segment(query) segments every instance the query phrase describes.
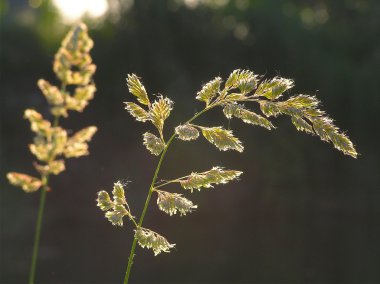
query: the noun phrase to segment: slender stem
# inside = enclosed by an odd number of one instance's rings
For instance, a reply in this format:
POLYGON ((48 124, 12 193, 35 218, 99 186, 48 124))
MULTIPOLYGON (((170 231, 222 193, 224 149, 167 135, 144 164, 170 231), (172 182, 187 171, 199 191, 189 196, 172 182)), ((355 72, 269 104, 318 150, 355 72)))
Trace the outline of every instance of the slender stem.
MULTIPOLYGON (((141 227, 142 224, 150 201, 154 186, 155 183, 165 155, 169 147, 175 136, 175 134, 173 134, 166 145, 160 157, 160 159, 156 168, 150 188, 146 199, 145 204, 138 223, 138 227, 141 227)), ((125 284, 128 283, 134 256, 135 256, 134 252, 136 247, 137 242, 137 238, 134 238, 131 249, 129 259, 125 276, 124 281, 125 284)))
POLYGON ((40 199, 40 203, 38 213, 37 222, 35 231, 34 244, 33 249, 32 260, 30 268, 29 279, 29 284, 33 284, 34 283, 36 267, 37 258, 38 256, 39 244, 41 232, 42 219, 45 205, 46 197, 46 193, 47 191, 44 186, 41 190, 40 199))
POLYGON ((130 219, 134 224, 137 229, 138 225, 136 221, 134 220, 133 216, 128 217, 130 218, 130 219))
MULTIPOLYGON (((28 283, 33 284, 35 280, 36 267, 38 255, 40 239, 42 223, 43 215, 44 210, 46 201, 46 194, 48 190, 49 174, 42 176, 42 184, 39 205, 37 220, 35 231, 33 250, 31 263, 29 275, 29 279, 28 283)), ((55 116, 53 124, 53 128, 57 126, 59 122, 59 117, 55 116)), ((53 157, 52 157, 48 160, 52 160, 55 158, 53 157)))
MULTIPOLYGON (((165 182, 155 186, 154 189, 155 190, 159 188, 163 187, 172 183, 178 183, 184 180, 185 179, 189 178, 192 175, 188 175, 186 176, 185 176, 172 180, 165 182)), ((204 173, 199 173, 201 174, 208 173, 206 172, 202 172, 204 173)), ((198 126, 196 127, 200 127, 202 126, 198 126)))
MULTIPOLYGON (((174 139, 176 135, 175 132, 170 138, 167 143, 161 155, 154 174, 149 190, 145 203, 144 207, 142 212, 138 223, 138 227, 141 227, 145 217, 147 210, 151 197, 152 194, 154 190, 154 186, 163 161, 166 153, 170 145, 174 139)), ((133 259, 135 255, 134 253, 136 248, 137 240, 138 239, 134 238, 131 249, 129 257, 129 259, 125 276, 124 280, 124 284, 128 283, 131 271, 131 268, 133 263, 133 259)), ((218 104, 210 104, 210 105, 198 113, 196 114, 185 123, 189 123, 210 109, 216 106, 218 104)))
POLYGON ((162 183, 158 185, 157 185, 154 187, 155 189, 160 188, 164 186, 168 185, 172 183, 174 183, 179 182, 183 179, 187 177, 183 177, 173 180, 171 180, 167 182, 162 183))
POLYGON ((173 134, 170 138, 165 147, 162 153, 158 164, 156 168, 148 194, 142 213, 139 220, 138 225, 141 226, 145 217, 151 196, 153 192, 154 185, 155 183, 159 172, 166 153, 171 143, 175 137, 175 134, 173 134))

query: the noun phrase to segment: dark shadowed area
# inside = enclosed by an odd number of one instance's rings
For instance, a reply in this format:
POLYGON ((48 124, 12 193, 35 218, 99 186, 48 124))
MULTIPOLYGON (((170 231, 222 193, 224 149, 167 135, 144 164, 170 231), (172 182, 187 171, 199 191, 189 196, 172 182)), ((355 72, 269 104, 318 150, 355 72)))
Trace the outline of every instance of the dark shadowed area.
MULTIPOLYGON (((289 93, 316 95, 323 103, 323 108, 350 137, 360 154, 357 160, 343 154, 318 138, 296 131, 287 116, 272 120, 277 128, 272 131, 244 124, 236 119, 226 120, 219 108, 196 121, 208 125, 221 125, 232 128, 245 145, 245 152, 220 152, 203 139, 195 142, 174 142, 168 153, 158 178, 169 179, 188 174, 192 171, 204 171, 216 165, 243 171, 240 181, 185 195, 199 206, 195 213, 183 217, 169 216, 159 211, 153 198, 144 224, 177 245, 173 253, 154 256, 150 250, 137 248, 131 283, 380 283, 380 162, 379 139, 380 109, 380 0, 305 1, 275 0, 208 0, 126 1, 108 0, 108 12, 98 18, 84 18, 95 44, 92 54, 97 70, 94 79, 97 86, 96 96, 83 113, 73 113, 61 124, 72 131, 94 124, 100 129, 90 144, 90 156, 67 160, 65 173, 51 179, 52 190, 47 197, 37 271, 36 283, 120 283, 123 279, 133 236, 131 222, 122 228, 112 226, 96 206, 96 194, 101 188, 110 191, 117 180, 128 181, 127 199, 135 215, 139 216, 158 160, 142 146, 142 136, 148 125, 135 121, 124 109, 123 102, 131 99, 124 80, 129 72, 139 74, 150 94, 164 94, 176 102, 164 135, 170 137, 173 127, 185 121, 204 106, 194 98, 202 85, 218 75, 225 79, 234 69, 243 68, 271 77, 278 75, 294 79, 296 85, 289 93)), ((23 117, 24 108, 35 108, 49 118, 48 106, 35 83, 41 77, 56 83, 51 63, 62 38, 71 26, 50 1, 0 0, 0 106, 0 226, 0 283, 27 283, 39 197, 39 193, 28 194, 8 184, 5 175, 9 170, 35 174, 27 144, 31 143, 33 135, 23 117)), ((181 187, 174 185, 168 188, 181 193, 181 187)))

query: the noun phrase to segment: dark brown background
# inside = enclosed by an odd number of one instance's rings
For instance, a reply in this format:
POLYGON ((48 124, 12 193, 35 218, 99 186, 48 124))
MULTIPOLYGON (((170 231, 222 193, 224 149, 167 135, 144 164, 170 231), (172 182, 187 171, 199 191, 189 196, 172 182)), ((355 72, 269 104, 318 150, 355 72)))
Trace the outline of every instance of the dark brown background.
MULTIPOLYGON (((244 171, 241 181, 187 196, 200 206, 195 213, 182 218, 163 215, 152 201, 146 220, 146 226, 159 232, 178 245, 173 252, 154 257, 151 251, 138 248, 131 280, 137 283, 380 283, 380 233, 379 229, 380 179, 379 131, 380 119, 380 2, 375 0, 319 1, 258 0, 252 1, 229 1, 226 5, 218 7, 202 4, 192 9, 178 1, 137 1, 129 8, 125 7, 109 13, 103 20, 89 20, 90 33, 96 43, 92 54, 98 69, 95 78, 98 90, 95 98, 83 114, 74 113, 63 123, 66 128, 76 130, 91 124, 97 125, 99 130, 91 144, 91 156, 67 161, 67 171, 52 180, 53 191, 48 194, 37 273, 37 283, 120 283, 124 275, 132 238, 132 227, 129 223, 123 228, 114 228, 95 205, 96 192, 102 189, 110 190, 115 180, 130 181, 127 196, 134 213, 139 216, 157 160, 142 146, 142 135, 147 126, 134 121, 123 108, 122 102, 131 98, 124 83, 127 73, 134 72, 141 76, 149 92, 165 94, 176 102, 167 130, 188 118, 203 106, 193 98, 203 83, 219 75, 225 78, 234 68, 248 68, 270 77, 277 75, 294 78, 296 85, 292 93, 316 94, 323 101, 323 107, 350 136, 361 155, 355 160, 340 153, 318 139, 296 131, 287 118, 274 120, 278 129, 272 132, 232 120, 231 126, 247 147, 243 154, 232 152, 222 153, 206 142, 173 143, 159 177, 170 178, 188 174, 191 170, 202 171, 217 165, 244 171), (244 25, 249 31, 244 35, 244 25)), ((6 172, 13 170, 34 173, 31 163, 33 158, 26 148, 32 137, 28 123, 21 118, 25 108, 33 107, 48 115, 47 105, 37 88, 36 81, 41 77, 55 81, 50 66, 63 34, 69 29, 46 0, 37 10, 29 7, 27 1, 1 1, 1 55, 1 115, 0 134, 1 230, 0 283, 26 283, 38 205, 38 193, 28 195, 8 184, 5 179, 6 172)), ((209 125, 229 125, 219 109, 198 121, 209 125)))

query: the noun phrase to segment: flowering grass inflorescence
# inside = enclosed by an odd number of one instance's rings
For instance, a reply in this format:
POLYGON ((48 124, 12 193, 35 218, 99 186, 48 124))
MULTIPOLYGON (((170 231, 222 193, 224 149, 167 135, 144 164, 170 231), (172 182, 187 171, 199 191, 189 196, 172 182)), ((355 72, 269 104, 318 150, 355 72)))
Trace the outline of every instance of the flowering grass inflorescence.
POLYGON ((33 163, 40 177, 34 177, 23 173, 11 172, 6 175, 12 185, 18 186, 28 193, 41 189, 41 195, 31 267, 29 279, 29 283, 34 283, 35 270, 43 211, 46 197, 46 191, 50 190, 49 183, 49 175, 57 175, 65 170, 65 159, 84 156, 89 154, 87 141, 88 143, 97 130, 96 126, 90 126, 78 131, 70 136, 68 131, 59 126, 59 117, 68 117, 69 111, 82 112, 94 95, 96 88, 91 80, 96 68, 89 53, 93 46, 93 42, 88 35, 87 27, 82 23, 74 27, 65 37, 54 59, 53 69, 61 84, 59 88, 43 79, 38 80, 37 84, 50 107, 50 111, 53 117, 53 123, 46 119, 38 111, 31 109, 25 109, 24 118, 28 119, 32 130, 36 135, 29 149, 38 161, 33 163), (72 94, 67 89, 68 85, 74 90, 72 94))
POLYGON ((314 135, 319 136, 321 140, 331 142, 335 148, 347 155, 356 158, 357 153, 350 139, 334 125, 332 120, 318 107, 320 103, 314 96, 299 94, 286 99, 283 94, 294 86, 293 80, 279 77, 267 80, 248 70, 235 70, 230 75, 223 86, 222 78, 218 77, 205 84, 195 98, 205 103, 205 108, 184 123, 175 128, 171 137, 166 140, 163 134, 164 125, 173 108, 173 101, 163 96, 158 96, 152 101, 141 81, 135 74, 128 75, 127 82, 130 93, 136 97, 137 102, 125 102, 127 111, 139 122, 150 122, 156 128, 157 134, 147 132, 143 134, 143 143, 150 153, 160 157, 158 164, 151 183, 142 213, 137 222, 122 194, 123 203, 116 202, 115 198, 120 198, 115 193, 124 189, 119 182, 114 185, 114 201, 104 190, 98 193, 98 206, 104 211, 107 218, 113 225, 123 226, 123 217, 127 217, 135 225, 135 233, 130 254, 124 282, 128 282, 133 261, 136 244, 153 250, 155 256, 161 252, 169 252, 175 245, 169 243, 164 237, 142 226, 152 194, 157 192, 157 200, 158 208, 171 216, 178 213, 182 216, 192 212, 198 207, 181 194, 161 190, 168 184, 178 183, 182 188, 191 192, 195 189, 210 188, 218 184, 223 184, 239 178, 242 172, 234 170, 229 170, 216 166, 210 170, 200 173, 194 172, 182 177, 160 183, 156 182, 165 154, 174 138, 185 141, 195 140, 202 136, 221 151, 234 150, 242 153, 244 149, 242 142, 231 131, 220 126, 202 126, 191 123, 198 117, 214 107, 221 107, 227 119, 237 118, 248 124, 262 127, 269 130, 276 129, 269 118, 284 115, 289 116, 296 129, 314 135), (262 114, 260 114, 246 107, 250 104, 257 104, 262 114))

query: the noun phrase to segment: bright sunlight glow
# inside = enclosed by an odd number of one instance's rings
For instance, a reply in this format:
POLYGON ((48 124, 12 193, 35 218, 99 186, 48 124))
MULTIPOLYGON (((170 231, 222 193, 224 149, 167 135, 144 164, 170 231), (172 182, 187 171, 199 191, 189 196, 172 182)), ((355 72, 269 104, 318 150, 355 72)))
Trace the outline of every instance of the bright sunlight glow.
POLYGON ((56 6, 66 21, 74 21, 78 20, 85 15, 95 18, 99 17, 105 14, 108 9, 108 4, 107 0, 53 0, 54 5, 56 6))

